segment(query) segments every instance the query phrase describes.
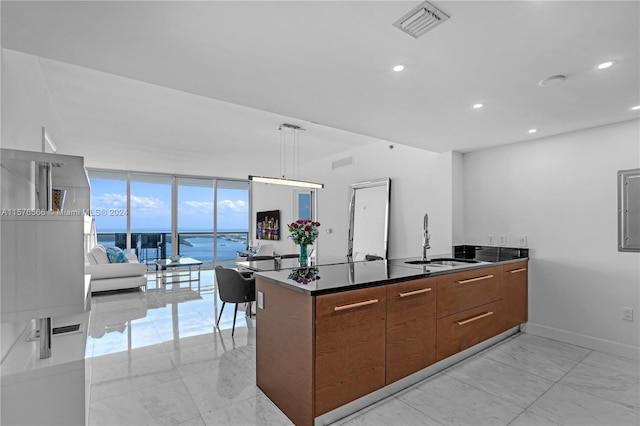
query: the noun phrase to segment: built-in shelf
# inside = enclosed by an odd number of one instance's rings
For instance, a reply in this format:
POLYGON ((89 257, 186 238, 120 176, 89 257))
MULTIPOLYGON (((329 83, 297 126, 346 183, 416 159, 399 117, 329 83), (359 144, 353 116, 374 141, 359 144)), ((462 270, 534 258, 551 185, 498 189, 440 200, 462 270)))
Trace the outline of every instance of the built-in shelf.
POLYGON ((2 322, 27 321, 36 318, 54 317, 85 312, 86 304, 84 269, 84 218, 60 216, 25 217, 9 216, 1 219, 2 248, 1 271, 0 270, 2 295, 0 317, 2 322))
POLYGON ((0 322, 4 323, 82 313, 87 309, 86 288, 84 274, 84 247, 85 217, 90 207, 90 186, 83 157, 8 149, 1 149, 0 154, 2 177, 1 251, 1 290, 2 294, 0 322), (51 196, 51 189, 62 189, 67 192, 62 210, 54 211, 41 208, 39 198, 51 196), (43 180, 43 164, 48 173, 43 180))
POLYGON ((52 338, 52 354, 51 358, 39 359, 38 341, 27 341, 28 330, 26 330, 2 363, 2 386, 54 375, 79 368, 75 363, 81 362, 84 369, 85 348, 87 335, 86 330, 88 323, 89 312, 80 314, 61 316, 53 319, 53 327, 62 327, 74 324, 81 324, 82 332, 56 335, 52 338))
POLYGON ((50 358, 40 359, 38 341, 24 341, 29 333, 26 329, 2 363, 1 391, 2 399, 2 424, 85 425, 87 421, 88 392, 85 356, 89 312, 81 314, 53 318, 53 327, 63 327, 70 324, 82 324, 82 332, 57 335, 52 338, 52 354, 50 358))
MULTIPOLYGON (((31 180, 30 176, 32 167, 35 169, 39 165, 52 164, 52 180, 56 188, 67 188, 73 190, 83 191, 89 189, 89 182, 87 173, 84 167, 84 158, 79 156, 43 153, 9 149, 1 149, 2 168, 13 174, 22 176, 31 180)), ((88 200, 81 199, 80 202, 86 202, 88 208, 88 200)), ((30 206, 20 206, 25 208, 30 206)))
POLYGON ((1 192, 0 197, 2 212, 0 217, 1 235, 0 283, 1 287, 0 318, 3 332, 9 331, 10 337, 3 335, 1 374, 1 424, 47 424, 84 425, 87 421, 87 398, 85 351, 90 305, 90 276, 84 274, 85 231, 90 205, 90 185, 82 157, 7 149, 0 149, 1 192), (65 333, 52 336, 50 357, 43 357, 40 340, 28 338, 35 335, 36 326, 41 318, 50 318, 52 327, 59 328, 81 324, 76 333, 65 333), (53 196, 56 189, 67 191, 62 209, 54 209, 53 196))

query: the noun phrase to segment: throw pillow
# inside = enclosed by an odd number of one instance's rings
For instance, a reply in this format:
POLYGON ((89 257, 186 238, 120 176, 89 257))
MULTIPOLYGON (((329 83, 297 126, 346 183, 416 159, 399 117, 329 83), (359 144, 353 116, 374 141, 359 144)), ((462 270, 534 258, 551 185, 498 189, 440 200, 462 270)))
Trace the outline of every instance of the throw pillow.
POLYGON ((125 254, 120 248, 116 247, 106 247, 106 252, 109 259, 110 263, 128 263, 128 259, 125 254))
POLYGON ((86 253, 86 257, 87 263, 89 263, 91 265, 97 265, 98 263, 95 258, 93 254, 94 253, 88 252, 90 253, 86 253))
POLYGON ((103 246, 99 245, 96 245, 91 251, 98 265, 99 264, 109 264, 110 262, 103 246))

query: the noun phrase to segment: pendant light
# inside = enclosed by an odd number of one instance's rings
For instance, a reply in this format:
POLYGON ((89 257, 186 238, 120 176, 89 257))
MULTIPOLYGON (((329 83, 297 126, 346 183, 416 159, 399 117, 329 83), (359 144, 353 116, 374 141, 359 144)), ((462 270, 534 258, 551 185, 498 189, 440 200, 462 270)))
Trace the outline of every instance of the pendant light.
POLYGON ((280 178, 272 177, 256 176, 248 175, 249 181, 306 188, 324 188, 324 184, 299 180, 299 132, 306 130, 296 125, 284 123, 279 126, 280 138, 280 178), (287 178, 287 171, 288 155, 291 155, 291 172, 294 178, 287 178), (287 140, 290 140, 292 145, 291 149, 287 149, 287 140), (290 137, 287 137, 289 132, 290 137))

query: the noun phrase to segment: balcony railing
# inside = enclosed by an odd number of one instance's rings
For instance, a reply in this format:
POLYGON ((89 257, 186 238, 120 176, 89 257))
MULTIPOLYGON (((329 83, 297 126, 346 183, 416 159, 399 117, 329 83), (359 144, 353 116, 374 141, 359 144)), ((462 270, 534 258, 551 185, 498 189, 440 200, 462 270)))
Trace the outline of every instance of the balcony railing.
MULTIPOLYGON (((178 234, 179 241, 178 254, 184 257, 191 257, 203 262, 203 268, 213 268, 215 264, 230 265, 236 260, 237 252, 248 249, 248 232, 237 232, 226 231, 217 233, 217 262, 214 262, 214 232, 186 232, 178 234)), ((131 246, 141 263, 154 264, 155 260, 169 257, 173 251, 171 233, 156 233, 132 232, 132 242, 131 246)), ((126 233, 99 233, 97 235, 98 244, 105 246, 116 246, 122 249, 126 249, 126 233)))

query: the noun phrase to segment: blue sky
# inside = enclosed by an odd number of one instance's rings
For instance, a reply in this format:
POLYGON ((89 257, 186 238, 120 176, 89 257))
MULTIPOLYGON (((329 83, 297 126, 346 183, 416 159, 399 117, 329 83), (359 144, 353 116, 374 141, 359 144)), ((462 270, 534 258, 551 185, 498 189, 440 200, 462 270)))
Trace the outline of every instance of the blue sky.
MULTIPOLYGON (((156 231, 169 232, 171 225, 171 186, 167 184, 131 181, 131 221, 132 231, 156 231)), ((126 232, 126 182, 121 180, 91 179, 92 203, 92 213, 95 218, 98 232, 126 232)), ((213 188, 200 186, 178 186, 178 215, 179 231, 213 231, 213 188)), ((218 231, 230 230, 248 231, 248 190, 228 189, 219 188, 217 205, 218 209, 218 231)))

